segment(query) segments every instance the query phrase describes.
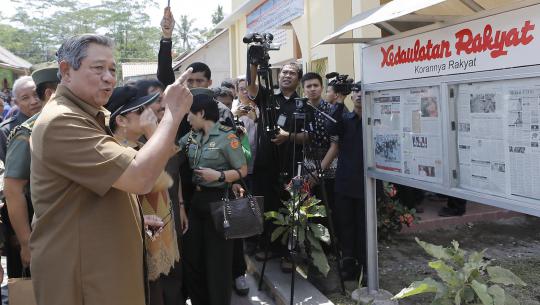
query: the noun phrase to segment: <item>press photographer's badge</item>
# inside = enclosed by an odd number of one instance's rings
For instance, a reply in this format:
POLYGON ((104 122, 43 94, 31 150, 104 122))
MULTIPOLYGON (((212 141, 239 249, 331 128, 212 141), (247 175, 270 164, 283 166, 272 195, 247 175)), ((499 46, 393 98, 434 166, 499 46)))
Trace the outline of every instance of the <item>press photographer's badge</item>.
POLYGON ((278 117, 277 124, 278 125, 283 128, 285 125, 287 118, 284 114, 282 114, 278 117))

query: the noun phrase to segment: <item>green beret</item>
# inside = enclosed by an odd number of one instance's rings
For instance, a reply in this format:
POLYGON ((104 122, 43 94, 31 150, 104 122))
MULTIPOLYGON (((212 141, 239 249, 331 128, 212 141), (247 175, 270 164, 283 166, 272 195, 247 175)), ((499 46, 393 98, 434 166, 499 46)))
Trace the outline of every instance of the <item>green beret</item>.
POLYGON ((57 76, 58 68, 56 67, 47 67, 45 68, 39 69, 33 72, 31 76, 37 87, 41 84, 51 82, 55 83, 59 83, 60 81, 57 76))
POLYGON ((202 95, 207 95, 213 97, 215 96, 214 91, 210 89, 206 88, 194 88, 190 90, 193 96, 202 95))

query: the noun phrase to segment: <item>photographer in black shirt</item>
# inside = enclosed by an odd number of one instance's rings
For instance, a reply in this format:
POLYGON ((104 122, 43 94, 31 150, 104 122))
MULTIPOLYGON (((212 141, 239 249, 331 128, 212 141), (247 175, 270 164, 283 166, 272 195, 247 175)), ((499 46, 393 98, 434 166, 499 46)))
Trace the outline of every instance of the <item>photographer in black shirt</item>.
MULTIPOLYGON (((294 62, 283 65, 278 78, 279 91, 272 95, 270 91, 273 88, 266 88, 254 81, 257 77, 257 65, 250 64, 251 82, 247 88, 250 96, 260 108, 261 112, 266 110, 261 106, 270 95, 273 99, 272 104, 276 105, 275 110, 276 122, 265 122, 269 124, 278 124, 279 128, 275 135, 266 132, 267 128, 263 124, 263 120, 258 119, 257 152, 254 162, 253 179, 253 193, 265 197, 265 211, 276 211, 282 207, 281 199, 287 199, 288 194, 284 189, 285 184, 296 174, 296 162, 302 162, 302 146, 308 139, 308 133, 301 130, 305 123, 296 120, 294 114, 296 110, 295 98, 299 97, 296 91, 302 76, 302 67, 294 62)), ((291 272, 292 264, 283 257, 281 267, 284 272, 291 272)), ((271 249, 284 257, 286 250, 277 242, 271 249)), ((274 228, 266 227, 266 232, 272 232, 274 228)), ((260 254, 257 258, 261 258, 260 254)))

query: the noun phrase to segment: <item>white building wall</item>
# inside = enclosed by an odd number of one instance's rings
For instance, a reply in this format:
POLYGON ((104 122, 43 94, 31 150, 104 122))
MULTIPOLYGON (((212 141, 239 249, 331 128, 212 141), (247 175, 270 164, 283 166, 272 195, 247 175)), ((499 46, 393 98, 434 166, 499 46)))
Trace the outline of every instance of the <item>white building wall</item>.
POLYGON ((219 86, 222 81, 230 78, 231 72, 230 57, 229 35, 228 31, 223 32, 217 37, 208 43, 197 49, 190 54, 180 62, 181 65, 178 73, 184 71, 192 62, 202 62, 208 65, 212 73, 212 80, 213 82, 212 87, 219 86))

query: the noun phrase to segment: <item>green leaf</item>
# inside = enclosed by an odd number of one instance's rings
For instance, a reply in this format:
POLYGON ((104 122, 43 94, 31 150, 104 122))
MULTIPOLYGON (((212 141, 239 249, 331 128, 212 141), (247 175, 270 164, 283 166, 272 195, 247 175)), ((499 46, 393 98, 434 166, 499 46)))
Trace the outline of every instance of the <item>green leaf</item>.
POLYGON ((457 291, 454 298, 454 304, 457 305, 461 305, 462 299, 461 294, 463 290, 464 289, 461 289, 457 291))
POLYGON ((436 293, 442 284, 438 282, 431 278, 426 278, 421 281, 416 281, 412 283, 409 287, 402 289, 399 293, 392 297, 392 300, 405 298, 414 295, 425 293, 436 293))
POLYGON ((475 280, 473 280, 471 284, 472 287, 476 294, 480 299, 484 305, 493 305, 493 301, 492 297, 488 294, 486 285, 479 282, 475 280))
POLYGON ((505 305, 505 291, 499 286, 495 284, 495 285, 490 286, 487 291, 493 298, 493 304, 496 305, 505 305))
POLYGON ((274 211, 267 211, 269 212, 265 212, 264 215, 267 220, 270 219, 276 219, 279 214, 278 212, 274 211))
POLYGON ((448 261, 452 260, 452 257, 447 249, 441 246, 430 244, 422 241, 415 237, 416 242, 431 256, 435 258, 444 260, 448 261))
POLYGON ((431 304, 432 305, 454 305, 453 301, 447 298, 440 298, 438 299, 434 299, 431 304))
POLYGON ((474 290, 470 287, 465 287, 463 291, 463 299, 465 302, 466 303, 471 303, 475 298, 475 294, 474 290))
POLYGON ((487 271, 490 277, 489 281, 494 283, 506 285, 514 285, 527 286, 527 284, 517 276, 509 270, 498 266, 494 266, 492 267, 487 267, 487 271))
POLYGON ((437 275, 445 282, 451 287, 457 288, 461 285, 462 287, 463 283, 458 278, 455 270, 451 267, 441 260, 436 260, 438 261, 429 262, 428 265, 432 268, 437 271, 437 275))
POLYGON ((320 243, 314 236, 312 231, 307 231, 306 234, 307 239, 311 247, 311 250, 315 249, 320 250, 322 250, 322 247, 320 243))
POLYGON ((330 235, 328 230, 325 226, 321 224, 309 223, 308 225, 310 229, 313 233, 314 237, 326 243, 326 244, 330 244, 330 235))
POLYGON ((505 297, 505 305, 520 305, 520 302, 511 295, 510 294, 506 294, 505 297))
POLYGON ((312 249, 310 253, 310 255, 313 261, 314 266, 326 277, 330 269, 327 258, 324 252, 324 251, 317 249, 312 249))
POLYGON ((273 242, 279 238, 283 233, 288 231, 288 227, 278 227, 272 232, 271 237, 271 242, 273 242))
POLYGON ((306 236, 306 230, 304 229, 300 229, 298 233, 298 241, 300 245, 304 245, 305 240, 306 236))
POLYGON ((287 233, 282 235, 281 242, 283 245, 287 246, 288 240, 290 233, 290 231, 287 231, 287 233))

